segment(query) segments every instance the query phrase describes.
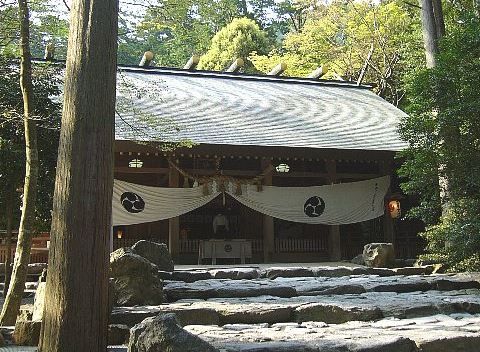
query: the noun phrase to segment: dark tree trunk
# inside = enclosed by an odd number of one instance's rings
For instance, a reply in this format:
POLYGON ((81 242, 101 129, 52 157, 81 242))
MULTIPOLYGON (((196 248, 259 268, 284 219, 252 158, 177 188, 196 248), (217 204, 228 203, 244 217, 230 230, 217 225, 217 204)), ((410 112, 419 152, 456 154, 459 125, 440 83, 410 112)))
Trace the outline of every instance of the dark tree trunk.
POLYGON ((432 0, 433 12, 435 20, 436 34, 437 41, 443 37, 445 36, 445 25, 441 0, 432 0))
POLYGON ((20 23, 20 40, 21 58, 20 83, 23 99, 25 139, 26 151, 26 170, 24 183, 23 204, 12 276, 0 317, 0 325, 14 325, 19 311, 24 291, 32 241, 32 225, 35 213, 37 187, 38 165, 38 157, 36 127, 35 122, 29 118, 33 109, 33 91, 31 69, 31 62, 29 42, 29 12, 27 0, 18 0, 20 23))
POLYGON ((118 0, 74 0, 71 7, 70 28, 64 89, 65 93, 56 176, 49 260, 44 317, 39 348, 43 352, 105 352, 107 332, 109 231, 111 222, 111 204, 113 180, 113 156, 117 37, 118 0))
POLYGON ((13 184, 8 191, 7 198, 7 202, 5 210, 6 218, 6 234, 5 238, 6 254, 4 276, 4 285, 3 296, 6 297, 8 289, 10 283, 11 273, 11 246, 13 218, 13 206, 15 194, 15 190, 13 184))

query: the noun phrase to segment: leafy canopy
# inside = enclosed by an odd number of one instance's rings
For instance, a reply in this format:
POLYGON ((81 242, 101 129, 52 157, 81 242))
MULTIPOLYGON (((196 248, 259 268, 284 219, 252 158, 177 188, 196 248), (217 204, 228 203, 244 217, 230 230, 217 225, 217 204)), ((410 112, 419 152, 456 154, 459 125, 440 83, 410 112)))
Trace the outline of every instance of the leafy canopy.
POLYGON ((480 91, 477 86, 480 81, 480 25, 479 18, 465 19, 461 24, 451 28, 450 32, 441 42, 436 68, 430 69, 420 69, 413 73, 408 83, 408 108, 409 116, 402 121, 401 134, 404 139, 409 142, 410 148, 403 153, 406 161, 400 170, 400 175, 408 179, 402 186, 406 194, 420 194, 420 205, 413 210, 412 215, 422 218, 429 227, 424 234, 428 242, 428 256, 444 261, 454 270, 480 270, 480 218, 480 126, 478 122, 480 107, 480 91), (440 218, 440 201, 438 182, 439 175, 449 179, 449 201, 447 214, 440 218))
MULTIPOLYGON (((211 46, 205 55, 201 57, 198 67, 201 69, 221 71, 225 69, 237 58, 247 59, 253 51, 257 52, 264 53, 268 50, 268 41, 266 35, 253 20, 246 18, 239 19, 235 19, 229 24, 223 28, 213 37, 211 46)), ((246 70, 251 70, 252 66, 247 63, 246 70)))

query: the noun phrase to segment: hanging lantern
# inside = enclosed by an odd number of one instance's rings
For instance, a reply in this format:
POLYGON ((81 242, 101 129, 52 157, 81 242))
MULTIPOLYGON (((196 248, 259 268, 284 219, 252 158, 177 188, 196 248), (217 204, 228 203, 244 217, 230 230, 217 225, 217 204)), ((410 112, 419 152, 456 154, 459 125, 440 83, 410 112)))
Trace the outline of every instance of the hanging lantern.
POLYGON ((388 210, 391 218, 395 219, 400 217, 401 215, 401 209, 400 202, 397 200, 391 200, 388 204, 388 210))
POLYGON ((117 232, 117 238, 120 239, 123 237, 123 231, 119 229, 117 232))
POLYGON ((129 163, 129 167, 132 168, 141 168, 143 165, 143 161, 139 159, 132 159, 129 163))
POLYGON ((275 167, 275 170, 279 173, 288 173, 290 171, 290 167, 289 165, 285 163, 281 163, 275 167))

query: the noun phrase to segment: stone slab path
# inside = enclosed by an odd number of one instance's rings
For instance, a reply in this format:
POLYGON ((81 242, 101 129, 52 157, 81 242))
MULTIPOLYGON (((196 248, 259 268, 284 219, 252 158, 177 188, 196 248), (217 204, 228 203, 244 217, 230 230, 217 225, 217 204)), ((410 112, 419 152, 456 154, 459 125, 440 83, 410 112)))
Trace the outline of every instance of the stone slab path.
POLYGON ((360 351, 367 352, 468 352, 480 351, 480 315, 458 314, 451 315, 436 315, 427 317, 411 319, 401 319, 391 318, 370 322, 351 321, 343 324, 330 324, 314 322, 272 324, 258 324, 254 325, 238 324, 219 326, 206 326, 192 325, 184 328, 210 342, 217 347, 225 351, 252 352, 266 351, 305 352, 309 351, 334 352, 360 351))
MULTIPOLYGON (((392 269, 376 269, 354 266, 287 265, 289 266, 260 266, 183 268, 172 273, 160 272, 164 282, 164 293, 168 303, 156 306, 115 307, 110 322, 131 327, 146 318, 161 313, 175 313, 182 326, 226 352, 311 352, 480 352, 480 274, 432 274, 434 268, 429 266, 392 269)), ((111 346, 109 352, 127 352, 126 346, 111 346)), ((36 351, 28 348, 9 349, 0 351, 36 351)))

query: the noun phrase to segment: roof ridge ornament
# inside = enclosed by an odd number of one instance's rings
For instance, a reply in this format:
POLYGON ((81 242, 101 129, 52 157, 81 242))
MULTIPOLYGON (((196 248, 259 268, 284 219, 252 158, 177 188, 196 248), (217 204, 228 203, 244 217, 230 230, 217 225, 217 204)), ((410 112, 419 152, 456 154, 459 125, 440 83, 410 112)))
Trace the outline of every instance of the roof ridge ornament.
POLYGON ((195 55, 192 55, 185 65, 184 65, 183 69, 186 70, 195 70, 195 69, 198 64, 200 60, 200 57, 195 55))
POLYGON ((245 63, 243 59, 241 58, 236 58, 232 63, 226 70, 225 72, 235 73, 239 71, 244 65, 245 63))
POLYGON ((154 57, 154 53, 150 51, 146 51, 143 56, 139 64, 140 67, 149 67, 151 64, 154 57))
POLYGON ((310 73, 307 77, 307 78, 318 79, 324 75, 326 74, 327 70, 328 69, 324 66, 319 66, 319 67, 310 73))
POLYGON ((283 62, 281 62, 273 68, 267 75, 272 76, 279 76, 284 73, 284 72, 287 68, 287 64, 283 62))

